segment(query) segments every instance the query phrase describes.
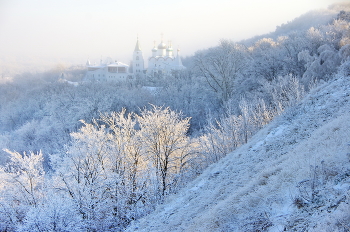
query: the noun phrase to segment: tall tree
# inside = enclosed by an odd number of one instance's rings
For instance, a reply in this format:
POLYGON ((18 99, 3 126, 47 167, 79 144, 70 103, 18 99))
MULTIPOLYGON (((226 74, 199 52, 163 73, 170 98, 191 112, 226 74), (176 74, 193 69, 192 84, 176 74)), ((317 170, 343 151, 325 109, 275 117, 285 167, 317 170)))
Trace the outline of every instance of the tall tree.
POLYGON ((247 57, 245 52, 246 50, 244 46, 232 42, 227 40, 222 40, 218 47, 211 48, 206 51, 198 52, 195 56, 195 66, 197 70, 199 75, 204 77, 209 85, 218 95, 221 100, 225 102, 230 98, 234 89, 235 82, 238 77, 242 74, 243 70, 246 65, 246 61, 247 57))
POLYGON ((175 175, 180 173, 181 169, 184 164, 188 151, 189 145, 189 139, 186 135, 189 128, 189 118, 182 119, 180 114, 170 110, 170 108, 165 108, 154 106, 151 110, 144 110, 138 118, 141 130, 142 141, 144 145, 145 152, 152 162, 156 172, 156 177, 158 181, 159 185, 160 196, 163 197, 171 184, 175 179, 175 175))

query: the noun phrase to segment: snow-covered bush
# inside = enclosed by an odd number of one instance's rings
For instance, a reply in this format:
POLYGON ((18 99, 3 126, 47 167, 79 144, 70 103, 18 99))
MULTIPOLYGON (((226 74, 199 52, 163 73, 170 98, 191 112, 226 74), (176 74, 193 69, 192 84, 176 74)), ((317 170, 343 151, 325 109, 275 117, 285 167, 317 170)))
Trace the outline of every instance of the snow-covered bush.
POLYGON ((303 85, 300 84, 297 78, 289 76, 274 79, 274 80, 266 84, 265 89, 266 88, 273 101, 268 106, 263 99, 258 99, 248 103, 246 99, 243 97, 239 103, 239 114, 235 114, 235 111, 230 104, 235 101, 228 101, 225 106, 226 106, 224 116, 218 119, 209 121, 208 125, 205 129, 205 134, 200 137, 201 152, 205 158, 206 165, 216 162, 227 154, 231 152, 241 145, 247 143, 249 138, 253 136, 258 131, 272 120, 276 116, 281 114, 286 109, 296 104, 304 97, 305 93, 303 85))
POLYGON ((298 230, 302 228, 315 228, 311 231, 317 231, 321 230, 326 231, 335 231, 336 228, 339 231, 348 231, 350 225, 348 220, 350 216, 349 205, 349 196, 350 192, 349 188, 350 174, 350 169, 337 169, 322 161, 320 165, 311 166, 309 172, 310 178, 302 180, 296 185, 297 193, 293 199, 293 203, 297 210, 291 221, 288 223, 287 228, 290 230, 298 230), (316 222, 309 217, 317 214, 320 212, 327 212, 329 216, 318 222, 316 222))

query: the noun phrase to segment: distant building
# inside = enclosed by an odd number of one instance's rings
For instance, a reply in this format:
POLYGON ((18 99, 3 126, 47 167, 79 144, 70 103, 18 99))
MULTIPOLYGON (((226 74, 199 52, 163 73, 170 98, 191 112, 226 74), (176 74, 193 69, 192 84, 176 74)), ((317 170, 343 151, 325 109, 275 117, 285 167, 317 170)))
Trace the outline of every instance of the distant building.
POLYGON ((154 42, 154 46, 152 50, 152 55, 148 60, 148 67, 146 73, 148 76, 167 75, 172 75, 174 71, 177 71, 187 69, 183 66, 179 52, 181 51, 178 48, 177 52, 176 57, 174 56, 173 51, 172 44, 169 42, 167 46, 162 40, 161 42, 156 48, 156 44, 154 42))
POLYGON ((121 62, 113 61, 110 57, 104 62, 100 61, 100 64, 96 65, 97 64, 91 65, 89 59, 86 64, 87 68, 86 79, 88 80, 103 81, 124 81, 138 77, 167 75, 171 75, 177 71, 187 69, 183 66, 179 52, 180 51, 178 48, 176 58, 173 53, 173 49, 171 43, 167 45, 161 41, 157 48, 155 44, 152 50, 152 56, 148 60, 148 67, 149 68, 145 69, 144 60, 141 48, 139 42, 138 37, 133 54, 132 67, 132 73, 129 73, 129 66, 121 62))
POLYGON ((124 81, 132 78, 132 76, 128 71, 129 67, 130 66, 121 62, 114 61, 110 58, 106 58, 108 59, 104 62, 100 61, 100 64, 96 65, 91 65, 89 59, 86 64, 87 68, 86 80, 104 81, 124 81))
POLYGON ((138 37, 137 40, 133 54, 133 63, 132 61, 133 69, 133 76, 136 77, 143 77, 145 72, 144 61, 142 52, 141 47, 140 48, 138 37))

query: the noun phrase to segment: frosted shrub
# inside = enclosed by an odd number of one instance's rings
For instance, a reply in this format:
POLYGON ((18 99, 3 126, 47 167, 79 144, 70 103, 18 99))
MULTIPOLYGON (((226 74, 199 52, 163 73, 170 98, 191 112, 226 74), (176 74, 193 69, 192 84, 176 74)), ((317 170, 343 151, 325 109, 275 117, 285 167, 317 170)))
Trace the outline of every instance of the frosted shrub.
POLYGON ((293 199, 293 203, 297 210, 292 221, 288 221, 287 230, 297 230, 301 228, 316 228, 311 231, 335 231, 335 227, 340 231, 349 231, 349 225, 348 220, 350 216, 349 212, 349 189, 340 187, 341 186, 347 186, 349 181, 350 173, 350 169, 338 169, 333 166, 327 165, 322 160, 321 165, 315 166, 310 166, 309 178, 301 181, 296 185, 297 193, 293 199), (329 212, 324 219, 315 223, 311 218, 320 212, 329 212), (309 223, 314 223, 313 225, 309 223))
POLYGON ((249 104, 243 97, 239 104, 240 114, 238 115, 230 114, 231 111, 228 106, 226 116, 209 123, 205 130, 205 134, 200 137, 201 151, 204 154, 206 165, 216 162, 223 157, 234 150, 241 145, 247 143, 248 139, 264 126, 270 122, 277 113, 274 109, 266 105, 264 99, 259 99, 249 104))
POLYGON ((303 86, 296 77, 287 76, 285 77, 280 77, 275 80, 274 81, 272 89, 273 105, 273 106, 276 110, 278 115, 282 113, 285 109, 294 105, 300 101, 305 95, 306 94, 303 86))
POLYGON ((226 104, 224 116, 216 120, 210 120, 203 136, 201 136, 200 141, 202 147, 201 151, 205 158, 206 165, 216 162, 227 154, 231 152, 241 145, 247 143, 249 139, 258 131, 272 120, 276 116, 281 114, 286 109, 296 104, 304 97, 305 93, 303 85, 300 84, 297 78, 290 76, 276 78, 271 82, 266 83, 266 88, 272 96, 272 101, 271 105, 267 105, 263 99, 255 99, 249 102, 244 98, 241 99, 238 105, 239 109, 239 113, 235 114, 229 104, 234 101, 228 101, 226 104))

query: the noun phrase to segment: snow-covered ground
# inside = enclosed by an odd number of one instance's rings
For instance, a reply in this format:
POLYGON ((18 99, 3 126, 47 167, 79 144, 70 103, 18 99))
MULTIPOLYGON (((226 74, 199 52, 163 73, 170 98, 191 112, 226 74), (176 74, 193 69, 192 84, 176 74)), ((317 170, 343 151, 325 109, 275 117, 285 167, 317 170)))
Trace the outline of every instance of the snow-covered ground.
POLYGON ((155 212, 135 222, 129 227, 127 231, 285 231, 348 231, 350 226, 350 91, 350 84, 349 77, 337 77, 336 79, 316 88, 300 103, 286 112, 264 128, 252 138, 249 142, 210 167, 201 175, 177 194, 169 197, 163 205, 158 206, 155 212))

